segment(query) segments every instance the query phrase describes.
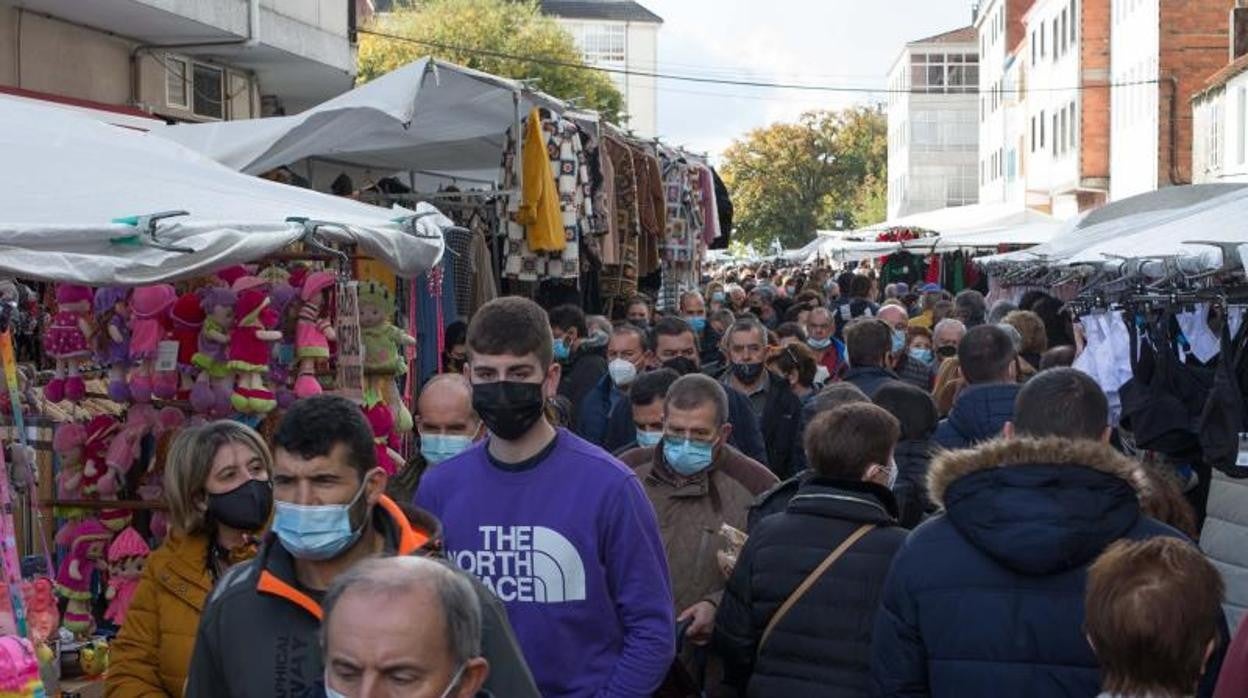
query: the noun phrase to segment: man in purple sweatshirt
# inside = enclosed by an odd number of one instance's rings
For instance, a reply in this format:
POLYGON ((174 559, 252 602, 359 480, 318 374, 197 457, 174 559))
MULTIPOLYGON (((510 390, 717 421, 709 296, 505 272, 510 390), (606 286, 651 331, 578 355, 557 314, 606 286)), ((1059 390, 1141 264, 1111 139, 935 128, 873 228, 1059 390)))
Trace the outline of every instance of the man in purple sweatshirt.
POLYGON ((432 468, 423 477, 414 501, 442 520, 449 557, 490 587, 502 601, 543 696, 621 698, 648 697, 658 688, 673 660, 675 627, 669 573, 655 513, 633 472, 601 449, 567 431, 553 428, 542 415, 545 401, 557 393, 560 365, 553 361, 551 332, 545 312, 535 303, 519 297, 503 297, 481 307, 468 329, 468 370, 473 389, 473 406, 490 432, 487 440, 432 468))

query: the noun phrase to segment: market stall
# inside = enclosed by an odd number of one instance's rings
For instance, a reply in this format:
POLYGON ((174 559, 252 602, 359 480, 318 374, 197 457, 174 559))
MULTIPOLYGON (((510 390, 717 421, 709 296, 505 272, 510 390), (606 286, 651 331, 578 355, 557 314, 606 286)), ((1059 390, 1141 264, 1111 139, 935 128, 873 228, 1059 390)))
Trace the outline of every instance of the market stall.
POLYGON ((408 333, 415 306, 400 307, 402 298, 367 272, 382 267, 403 281, 439 265, 451 221, 429 205, 388 209, 270 182, 233 171, 181 146, 62 110, 13 102, 0 104, 0 149, 6 156, 0 176, 0 406, 0 638, 9 659, 25 657, 22 691, 41 681, 51 694, 60 676, 98 676, 107 666, 107 638, 122 624, 146 554, 158 546, 167 529, 161 495, 163 459, 172 438, 186 426, 217 418, 233 418, 267 432, 290 403, 330 391, 356 399, 374 428, 383 467, 396 474, 406 467, 406 445, 399 435, 411 431, 410 391, 404 377, 415 340, 408 333), (49 182, 82 181, 71 196, 49 182))

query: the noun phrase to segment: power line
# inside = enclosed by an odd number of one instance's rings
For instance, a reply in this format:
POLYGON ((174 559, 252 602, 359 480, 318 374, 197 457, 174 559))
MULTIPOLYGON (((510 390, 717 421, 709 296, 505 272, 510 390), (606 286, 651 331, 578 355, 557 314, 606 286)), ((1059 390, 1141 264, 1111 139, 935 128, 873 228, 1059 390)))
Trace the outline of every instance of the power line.
POLYGON ((367 29, 359 29, 358 33, 440 49, 551 66, 585 70, 629 76, 709 84, 771 89, 864 94, 1008 94, 1021 95, 1031 92, 1061 92, 1134 86, 1161 83, 1158 79, 1116 83, 1090 84, 1066 87, 1015 89, 998 89, 981 92, 977 86, 965 86, 962 93, 934 92, 930 89, 913 88, 907 89, 822 85, 717 78, 703 76, 670 74, 658 72, 596 66, 544 57, 526 56, 491 50, 431 41, 367 29))

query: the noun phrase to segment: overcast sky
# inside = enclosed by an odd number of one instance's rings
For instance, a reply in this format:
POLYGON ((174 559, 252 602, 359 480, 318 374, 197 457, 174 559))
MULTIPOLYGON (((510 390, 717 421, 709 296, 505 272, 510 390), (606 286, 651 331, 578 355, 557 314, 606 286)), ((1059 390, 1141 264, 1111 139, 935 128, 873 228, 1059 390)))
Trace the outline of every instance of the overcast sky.
MULTIPOLYGON (((666 21, 660 31, 658 72, 773 82, 883 88, 888 70, 906 42, 971 24, 971 0, 639 0, 666 21)), ((779 121, 792 120, 806 110, 885 101, 883 94, 872 95, 766 89, 660 80, 658 84, 658 130, 664 140, 716 155, 744 132, 779 121)))

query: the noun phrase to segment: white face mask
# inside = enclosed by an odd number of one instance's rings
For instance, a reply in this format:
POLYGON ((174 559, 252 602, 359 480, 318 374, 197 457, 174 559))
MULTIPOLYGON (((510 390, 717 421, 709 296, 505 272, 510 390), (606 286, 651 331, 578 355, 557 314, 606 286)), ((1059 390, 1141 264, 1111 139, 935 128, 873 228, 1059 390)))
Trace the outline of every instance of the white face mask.
POLYGON ((630 385, 635 379, 637 375, 637 368, 630 362, 624 359, 618 358, 609 362, 608 367, 608 372, 614 384, 618 387, 624 387, 630 385))

